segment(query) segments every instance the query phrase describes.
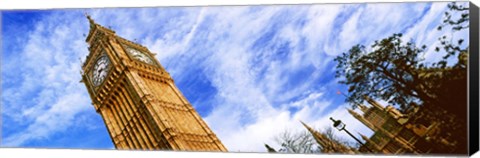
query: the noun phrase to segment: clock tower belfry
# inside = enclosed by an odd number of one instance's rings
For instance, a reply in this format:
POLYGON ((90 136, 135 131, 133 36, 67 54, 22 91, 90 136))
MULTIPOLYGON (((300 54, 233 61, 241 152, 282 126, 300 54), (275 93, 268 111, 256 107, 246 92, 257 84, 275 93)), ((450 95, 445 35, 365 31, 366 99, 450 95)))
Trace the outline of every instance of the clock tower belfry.
POLYGON ((173 79, 154 56, 147 48, 116 35, 114 31, 97 24, 87 15, 90 25, 90 30, 86 40, 89 45, 89 53, 82 67, 82 81, 86 86, 95 109, 102 117, 113 143, 117 149, 165 150, 204 151, 227 151, 225 147, 175 85, 173 79))

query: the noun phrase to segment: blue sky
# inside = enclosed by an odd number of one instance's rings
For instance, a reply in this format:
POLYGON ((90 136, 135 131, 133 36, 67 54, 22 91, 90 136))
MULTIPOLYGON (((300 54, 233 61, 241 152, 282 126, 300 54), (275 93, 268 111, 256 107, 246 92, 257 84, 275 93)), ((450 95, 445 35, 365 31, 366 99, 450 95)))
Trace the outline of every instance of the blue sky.
MULTIPOLYGON (((118 35, 141 44, 156 53, 156 57, 173 77, 178 87, 224 144, 229 151, 264 152, 264 142, 278 149, 273 137, 285 130, 304 130, 299 121, 303 121, 318 129, 332 126, 329 117, 339 118, 347 123, 347 129, 368 135, 372 133, 347 113, 343 96, 336 94, 337 89, 346 92, 346 88, 334 77, 335 65, 333 58, 356 44, 370 45, 376 40, 384 38, 396 33, 404 33, 404 41, 412 41, 420 45, 438 45, 437 38, 444 34, 458 38, 468 39, 468 31, 454 33, 437 31, 436 27, 441 21, 447 3, 394 3, 252 6, 200 7, 125 8, 34 10, 18 10, 2 11, 2 60, 1 64, 2 82, 2 112, 1 147, 73 148, 86 148, 109 149, 114 148, 101 118, 94 110, 80 76, 81 63, 88 53, 84 35, 88 34, 88 21, 83 14, 87 11, 97 23, 115 30, 118 35)), ((442 53, 435 53, 432 46, 424 55, 426 62, 437 61, 442 53)), ((351 139, 345 133, 338 133, 339 136, 351 139)))

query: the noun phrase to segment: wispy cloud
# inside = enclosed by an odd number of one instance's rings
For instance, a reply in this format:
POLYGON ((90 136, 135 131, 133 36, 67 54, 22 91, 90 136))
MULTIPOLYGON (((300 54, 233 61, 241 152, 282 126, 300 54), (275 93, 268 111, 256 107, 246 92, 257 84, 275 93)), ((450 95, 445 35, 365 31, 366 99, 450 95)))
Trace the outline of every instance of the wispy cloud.
POLYGON ((3 50, 5 58, 2 62, 2 118, 3 122, 2 127, 3 132, 2 146, 21 146, 27 142, 47 140, 56 133, 62 133, 73 126, 81 126, 87 129, 90 126, 97 126, 102 127, 101 123, 86 125, 76 119, 83 115, 93 115, 85 111, 90 110, 89 98, 83 85, 79 84, 80 78, 80 64, 79 57, 83 56, 86 46, 82 39, 80 38, 85 29, 69 29, 84 23, 81 21, 75 21, 65 22, 71 18, 80 18, 77 16, 64 16, 60 13, 55 12, 48 15, 52 19, 44 19, 34 22, 36 27, 32 30, 18 30, 30 32, 24 38, 25 43, 16 43, 19 51, 11 52, 8 50, 3 50))

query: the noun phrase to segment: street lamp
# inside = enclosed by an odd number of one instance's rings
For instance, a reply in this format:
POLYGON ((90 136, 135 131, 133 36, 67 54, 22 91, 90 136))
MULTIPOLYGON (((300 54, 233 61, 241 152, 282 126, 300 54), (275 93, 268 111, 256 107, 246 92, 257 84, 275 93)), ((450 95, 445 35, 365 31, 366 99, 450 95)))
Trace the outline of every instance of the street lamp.
POLYGON ((363 146, 367 147, 365 148, 368 149, 371 153, 375 153, 367 146, 354 136, 346 129, 345 128, 346 124, 345 124, 340 120, 336 120, 331 117, 330 116, 330 120, 334 121, 333 122, 333 126, 340 131, 344 131, 353 138, 359 143, 363 146))
POLYGON ((345 130, 345 126, 347 126, 340 120, 334 120, 331 116, 330 119, 331 120, 335 123, 332 125, 340 131, 345 130))

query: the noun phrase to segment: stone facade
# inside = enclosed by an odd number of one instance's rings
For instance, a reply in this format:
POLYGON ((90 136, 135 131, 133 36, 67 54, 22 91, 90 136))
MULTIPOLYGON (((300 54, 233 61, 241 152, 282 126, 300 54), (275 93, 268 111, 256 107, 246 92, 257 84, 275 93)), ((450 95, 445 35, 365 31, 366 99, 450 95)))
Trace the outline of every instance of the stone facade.
POLYGON ((145 47, 116 35, 114 31, 96 24, 88 15, 90 23, 90 31, 86 41, 89 45, 89 53, 82 67, 82 81, 88 89, 94 108, 102 117, 113 143, 117 149, 164 150, 209 151, 228 151, 176 86, 170 75, 162 66, 152 53, 145 47), (108 58, 101 60, 102 56, 108 58))
POLYGON ((369 107, 362 105, 358 105, 359 109, 363 112, 363 116, 349 108, 348 112, 361 122, 374 131, 374 134, 369 138, 363 135, 362 138, 366 141, 365 146, 362 146, 359 150, 363 152, 367 151, 366 147, 367 147, 379 153, 388 154, 399 154, 408 153, 413 154, 436 153, 440 146, 445 146, 445 144, 435 144, 430 141, 429 135, 434 135, 438 130, 438 122, 424 124, 412 123, 407 115, 403 114, 393 107, 389 106, 384 107, 374 100, 369 98, 365 98, 371 106, 369 107))

